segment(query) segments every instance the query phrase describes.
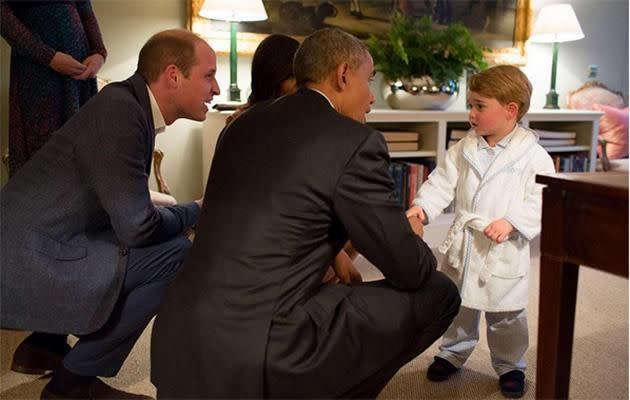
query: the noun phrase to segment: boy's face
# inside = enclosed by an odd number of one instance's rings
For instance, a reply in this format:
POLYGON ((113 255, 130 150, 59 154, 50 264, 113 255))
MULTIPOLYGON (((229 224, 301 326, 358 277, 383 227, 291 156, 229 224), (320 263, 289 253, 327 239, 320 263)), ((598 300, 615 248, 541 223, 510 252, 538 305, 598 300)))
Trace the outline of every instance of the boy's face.
POLYGON ((468 101, 470 109, 469 114, 469 122, 472 128, 475 129, 477 135, 483 136, 490 145, 494 145, 514 129, 518 107, 515 103, 511 103, 504 105, 494 98, 486 97, 472 91, 468 91, 468 101))

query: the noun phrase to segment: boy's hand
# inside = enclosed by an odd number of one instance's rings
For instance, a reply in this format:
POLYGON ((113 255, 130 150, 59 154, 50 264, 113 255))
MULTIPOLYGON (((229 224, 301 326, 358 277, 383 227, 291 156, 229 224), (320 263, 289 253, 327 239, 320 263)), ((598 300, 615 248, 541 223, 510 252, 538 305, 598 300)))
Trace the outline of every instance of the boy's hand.
POLYGON ((415 234, 421 237, 423 237, 423 226, 424 228, 423 222, 420 217, 419 215, 413 215, 407 218, 411 227, 415 234))
POLYGON ((506 240, 509 236, 514 230, 514 228, 506 219, 502 218, 494 221, 487 226, 484 230, 484 234, 490 239, 496 242, 500 243, 506 240))
POLYGON ((420 207, 415 206, 407 210, 406 214, 407 218, 417 216, 423 224, 425 221, 425 215, 423 211, 420 207))

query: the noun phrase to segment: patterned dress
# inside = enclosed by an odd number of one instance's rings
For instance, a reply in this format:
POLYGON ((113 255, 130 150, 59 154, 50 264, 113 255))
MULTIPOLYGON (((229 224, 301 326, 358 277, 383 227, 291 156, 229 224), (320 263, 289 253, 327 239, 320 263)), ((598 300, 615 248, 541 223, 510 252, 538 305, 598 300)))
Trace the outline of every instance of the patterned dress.
POLYGON ((66 53, 81 63, 90 55, 98 53, 105 58, 107 54, 102 40, 97 21, 89 0, 78 1, 1 1, 0 6, 0 34, 12 46, 10 79, 9 136, 9 171, 12 176, 47 141, 51 134, 63 125, 97 90, 96 79, 80 81, 57 73, 49 65, 56 51, 66 53))

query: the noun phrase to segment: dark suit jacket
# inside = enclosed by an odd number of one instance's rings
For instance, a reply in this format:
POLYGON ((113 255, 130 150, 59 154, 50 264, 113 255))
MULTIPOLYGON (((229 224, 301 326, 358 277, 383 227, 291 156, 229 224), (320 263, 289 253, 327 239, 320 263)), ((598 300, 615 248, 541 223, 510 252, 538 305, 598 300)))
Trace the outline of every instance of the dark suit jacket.
POLYGON ((411 333, 396 325, 375 327, 373 331, 361 332, 346 323, 349 314, 360 317, 362 305, 351 306, 343 302, 352 288, 341 284, 321 286, 321 280, 334 257, 348 237, 360 252, 381 269, 391 284, 400 289, 417 289, 435 269, 435 259, 426 244, 412 231, 401 207, 394 198, 394 185, 388 170, 389 157, 384 139, 379 132, 337 113, 320 93, 304 89, 294 95, 258 105, 244 113, 225 129, 219 140, 209 176, 202 213, 191 252, 169 292, 155 323, 152 341, 152 378, 160 396, 215 398, 232 397, 262 397, 264 393, 264 374, 266 369, 308 378, 299 391, 317 395, 325 383, 320 378, 325 370, 339 375, 339 381, 327 383, 343 388, 345 378, 350 385, 353 373, 366 374, 384 362, 383 356, 394 357, 380 339, 397 341, 411 333), (371 352, 365 365, 353 366, 351 354, 360 351, 371 352), (272 344, 286 347, 287 351, 278 358, 268 358, 267 351, 272 344), (286 327, 281 337, 270 337, 270 326, 286 327))
POLYGON ((146 82, 137 74, 123 82, 110 84, 81 108, 79 112, 54 134, 44 147, 5 185, 0 193, 1 231, 1 327, 49 332, 83 334, 95 331, 106 322, 117 299, 124 277, 129 247, 142 246, 159 243, 171 238, 195 222, 200 208, 193 203, 175 207, 155 208, 151 203, 147 186, 154 146, 154 128, 146 82))

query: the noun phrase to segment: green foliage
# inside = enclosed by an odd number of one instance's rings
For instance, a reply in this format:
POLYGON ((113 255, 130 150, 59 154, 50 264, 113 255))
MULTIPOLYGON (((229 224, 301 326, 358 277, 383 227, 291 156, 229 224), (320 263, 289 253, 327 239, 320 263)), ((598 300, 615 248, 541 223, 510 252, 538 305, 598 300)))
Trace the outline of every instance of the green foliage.
POLYGON ((432 77, 435 82, 445 82, 449 80, 458 80, 463 74, 465 70, 476 72, 487 67, 487 63, 483 59, 482 48, 472 37, 468 29, 461 23, 450 24, 446 29, 434 29, 431 16, 427 16, 417 19, 396 13, 392 17, 391 26, 388 37, 381 40, 372 34, 367 43, 378 71, 382 72, 387 79, 391 80, 417 78, 427 75, 432 77))

